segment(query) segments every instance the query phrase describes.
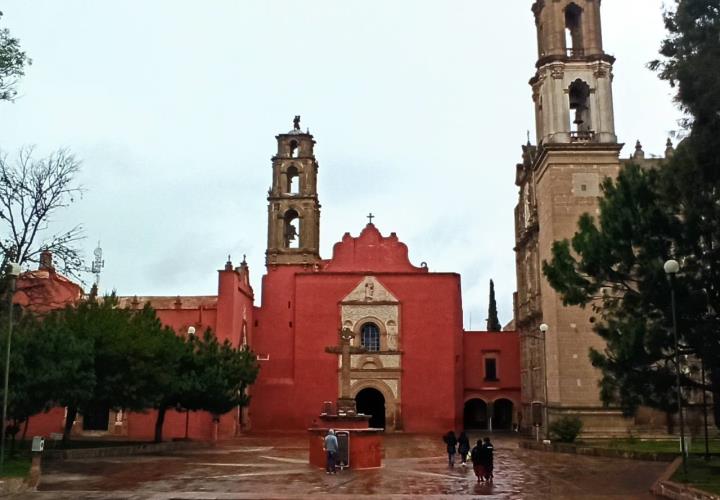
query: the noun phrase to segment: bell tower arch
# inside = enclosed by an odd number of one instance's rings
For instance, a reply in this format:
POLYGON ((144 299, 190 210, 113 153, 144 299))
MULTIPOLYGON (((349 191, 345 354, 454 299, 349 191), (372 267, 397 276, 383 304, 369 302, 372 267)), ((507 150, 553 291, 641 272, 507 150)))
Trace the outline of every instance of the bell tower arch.
POLYGON ((311 133, 300 130, 300 116, 295 116, 293 129, 287 133, 276 136, 278 146, 276 155, 272 158, 273 178, 272 186, 268 192, 268 241, 266 255, 266 265, 289 264, 310 264, 319 260, 319 229, 320 207, 317 191, 317 179, 318 165, 314 153, 315 142, 311 133))
POLYGON ((600 0, 537 0, 533 6, 538 37, 538 58, 536 75, 531 79, 535 104, 537 139, 538 143, 616 143, 612 90, 612 73, 614 58, 603 51, 600 9, 600 0))

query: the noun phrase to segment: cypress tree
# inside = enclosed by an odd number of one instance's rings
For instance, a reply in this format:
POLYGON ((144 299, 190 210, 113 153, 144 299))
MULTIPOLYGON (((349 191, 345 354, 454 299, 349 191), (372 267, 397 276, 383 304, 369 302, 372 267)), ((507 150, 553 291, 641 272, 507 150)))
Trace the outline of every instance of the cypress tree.
POLYGON ((490 281, 489 306, 487 324, 487 331, 492 332, 500 332, 502 328, 498 318, 497 307, 495 295, 494 283, 492 279, 490 281))

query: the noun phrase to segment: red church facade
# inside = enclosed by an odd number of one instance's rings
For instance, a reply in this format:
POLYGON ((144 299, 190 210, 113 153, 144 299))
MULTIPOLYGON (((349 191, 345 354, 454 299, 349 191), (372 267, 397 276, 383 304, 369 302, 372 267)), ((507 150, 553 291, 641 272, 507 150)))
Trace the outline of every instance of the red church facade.
MULTIPOLYGON (((257 307, 245 260, 236 268, 229 260, 218 274, 218 296, 182 297, 121 297, 121 306, 138 308, 149 301, 162 321, 182 335, 211 328, 221 340, 228 339, 235 345, 248 345, 258 356, 261 374, 251 389, 251 407, 224 415, 215 423, 209 414, 170 412, 165 420, 166 438, 184 437, 187 428, 189 437, 200 439, 228 438, 245 431, 301 431, 311 426, 325 401, 336 401, 340 390, 340 358, 331 348, 338 346, 340 330, 353 332, 349 388, 360 412, 374 415, 370 425, 382 426, 388 431, 439 433, 468 426, 510 430, 517 425, 515 408, 520 408, 520 367, 518 338, 516 332, 464 332, 460 276, 454 273, 432 272, 425 265, 415 266, 408 260, 408 249, 393 232, 385 237, 371 222, 355 237, 348 233, 334 246, 332 258, 322 259, 319 254, 320 207, 316 187, 318 166, 313 152, 314 138, 296 127, 290 133, 278 135, 278 151, 273 160, 273 184, 268 197, 268 225, 267 270, 262 279, 262 300, 257 307)), ((154 414, 109 412, 107 433, 145 440, 152 437, 154 414)), ((63 411, 32 417, 29 433, 46 433, 62 429, 63 411)), ((76 423, 77 432, 103 433, 103 429, 83 429, 83 422, 76 423)))

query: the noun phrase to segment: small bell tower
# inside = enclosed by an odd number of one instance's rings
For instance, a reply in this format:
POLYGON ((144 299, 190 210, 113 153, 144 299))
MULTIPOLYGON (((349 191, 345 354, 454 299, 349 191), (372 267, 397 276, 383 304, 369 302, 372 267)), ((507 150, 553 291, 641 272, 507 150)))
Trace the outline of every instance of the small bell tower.
POLYGON ((535 104, 537 138, 538 144, 557 143, 616 143, 612 91, 612 70, 615 59, 603 51, 600 11, 600 0, 537 0, 532 7, 535 18, 538 40, 538 53, 537 72, 530 82, 533 89, 533 97, 535 104))
POLYGON ((319 260, 319 230, 320 208, 317 192, 317 180, 318 164, 314 155, 315 142, 311 133, 300 130, 300 116, 295 116, 293 130, 276 137, 278 145, 277 154, 272 158, 273 174, 272 186, 268 192, 268 242, 266 254, 266 265, 311 264, 319 260))

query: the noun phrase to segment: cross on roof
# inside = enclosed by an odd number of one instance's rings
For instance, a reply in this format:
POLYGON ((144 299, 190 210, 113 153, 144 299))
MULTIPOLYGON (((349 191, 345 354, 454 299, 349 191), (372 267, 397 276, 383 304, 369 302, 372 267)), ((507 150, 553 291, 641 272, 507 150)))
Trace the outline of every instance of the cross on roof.
POLYGON ((368 216, 367 217, 369 221, 370 224, 372 224, 372 219, 376 217, 370 212, 368 216))

